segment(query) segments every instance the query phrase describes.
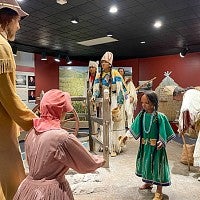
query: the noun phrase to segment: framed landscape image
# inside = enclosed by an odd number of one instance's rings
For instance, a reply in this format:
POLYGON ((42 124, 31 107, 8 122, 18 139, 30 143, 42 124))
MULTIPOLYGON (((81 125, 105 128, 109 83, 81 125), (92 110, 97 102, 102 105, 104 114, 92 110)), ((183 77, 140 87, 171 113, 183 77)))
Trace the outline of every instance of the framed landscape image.
POLYGON ((139 81, 139 88, 140 86, 139 92, 149 91, 152 90, 153 81, 149 81, 147 80, 145 81, 139 81))
POLYGON ((16 87, 26 87, 27 82, 26 81, 26 75, 16 75, 16 87))

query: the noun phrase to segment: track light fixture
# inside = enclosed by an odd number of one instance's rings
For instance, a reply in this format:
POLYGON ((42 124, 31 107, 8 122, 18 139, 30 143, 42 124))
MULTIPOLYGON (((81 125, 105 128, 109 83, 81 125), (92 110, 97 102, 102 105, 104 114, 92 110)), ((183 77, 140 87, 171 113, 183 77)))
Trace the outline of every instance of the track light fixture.
POLYGON ((79 19, 76 17, 77 18, 72 18, 71 21, 71 23, 75 24, 79 23, 79 19))
POLYGON ((68 65, 72 64, 72 62, 68 56, 67 55, 66 60, 68 65))
POLYGON ((182 49, 180 53, 180 57, 183 57, 181 58, 185 57, 185 56, 189 50, 189 49, 190 48, 186 47, 182 49))
POLYGON ((43 60, 43 61, 47 60, 47 56, 45 51, 41 53, 41 60, 43 60))
POLYGON ((56 62, 60 62, 61 55, 59 53, 54 59, 56 62))

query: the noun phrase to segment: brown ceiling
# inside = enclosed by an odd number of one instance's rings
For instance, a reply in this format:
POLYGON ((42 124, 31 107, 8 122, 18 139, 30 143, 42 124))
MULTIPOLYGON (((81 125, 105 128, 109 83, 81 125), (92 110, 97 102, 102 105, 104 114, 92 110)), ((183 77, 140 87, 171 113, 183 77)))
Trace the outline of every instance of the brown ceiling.
POLYGON ((21 29, 18 31, 15 42, 19 50, 30 52, 40 53, 45 49, 49 55, 54 55, 57 51, 72 58, 85 59, 100 58, 105 51, 110 51, 114 53, 115 59, 132 58, 146 57, 179 53, 182 48, 188 45, 190 52, 195 52, 200 51, 200 0, 114 0, 68 0, 68 3, 64 5, 57 4, 55 0, 25 0, 19 4, 23 9, 31 15, 21 22, 21 29), (88 47, 77 44, 77 42, 88 40, 100 37, 105 37, 108 32, 112 32, 114 37, 120 41, 111 43, 92 46, 88 47), (118 8, 118 13, 114 14, 109 14, 109 8, 114 1, 118 8), (153 28, 153 23, 158 19, 162 20, 163 26, 159 29, 153 28), (78 17, 80 22, 77 24, 73 24, 69 21, 74 17, 78 17), (146 44, 140 44, 140 41, 146 41, 146 44))

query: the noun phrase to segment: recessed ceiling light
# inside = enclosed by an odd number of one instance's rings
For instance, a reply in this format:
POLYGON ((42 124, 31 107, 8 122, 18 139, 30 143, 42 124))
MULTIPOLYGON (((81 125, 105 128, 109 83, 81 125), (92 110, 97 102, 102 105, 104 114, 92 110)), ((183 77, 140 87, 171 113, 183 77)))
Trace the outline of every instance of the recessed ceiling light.
POLYGON ((75 24, 79 23, 79 22, 78 18, 73 18, 71 21, 71 23, 75 24))
POLYGON ((160 28, 162 26, 162 22, 160 21, 156 21, 154 24, 155 29, 156 28, 160 28))
POLYGON ((112 13, 116 13, 118 10, 119 9, 115 6, 111 6, 109 12, 112 13))
POLYGON ((142 44, 143 44, 147 43, 144 41, 139 42, 142 44))

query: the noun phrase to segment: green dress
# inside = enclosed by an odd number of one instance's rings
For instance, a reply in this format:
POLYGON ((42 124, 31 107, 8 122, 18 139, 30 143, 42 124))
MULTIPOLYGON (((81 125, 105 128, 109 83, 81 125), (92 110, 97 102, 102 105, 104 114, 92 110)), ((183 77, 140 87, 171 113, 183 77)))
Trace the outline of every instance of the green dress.
POLYGON ((130 130, 134 137, 136 139, 140 138, 140 145, 137 156, 136 165, 136 175, 141 177, 144 182, 163 186, 167 186, 171 184, 170 179, 170 172, 165 146, 168 141, 175 137, 175 135, 172 129, 166 116, 162 113, 158 112, 152 113, 140 112, 135 119, 132 125, 130 130), (160 140, 163 144, 163 147, 159 150, 157 150, 156 142, 160 140))

